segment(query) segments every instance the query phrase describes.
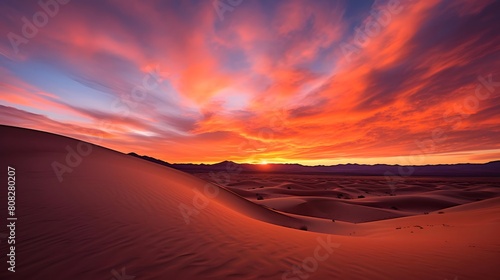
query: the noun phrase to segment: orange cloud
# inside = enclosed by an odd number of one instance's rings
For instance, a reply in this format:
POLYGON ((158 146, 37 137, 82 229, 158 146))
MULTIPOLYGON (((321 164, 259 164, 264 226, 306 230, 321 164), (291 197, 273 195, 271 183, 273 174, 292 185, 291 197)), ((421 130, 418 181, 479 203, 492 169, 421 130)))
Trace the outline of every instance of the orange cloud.
MULTIPOLYGON (((133 151, 157 157, 172 162, 213 162, 228 159, 243 162, 299 162, 312 164, 350 162, 395 163, 413 153, 425 154, 425 162, 477 161, 495 158, 498 149, 500 100, 498 96, 500 38, 496 17, 500 10, 498 1, 392 1, 376 1, 371 7, 345 1, 246 1, 220 19, 209 1, 186 1, 178 3, 136 2, 124 5, 119 0, 103 3, 71 2, 15 54, 8 42, 0 42, 0 49, 5 66, 0 79, 2 123, 35 128, 68 135, 65 124, 76 129, 70 135, 77 137, 104 134, 101 144, 126 152, 133 151), (31 69, 44 65, 36 76, 31 69), (434 146, 424 152, 421 143, 434 146), (438 129, 442 138, 433 139, 438 129)), ((37 5, 28 3, 16 3, 5 8, 11 16, 2 19, 1 32, 19 31, 22 27, 21 17, 30 15, 37 5)))

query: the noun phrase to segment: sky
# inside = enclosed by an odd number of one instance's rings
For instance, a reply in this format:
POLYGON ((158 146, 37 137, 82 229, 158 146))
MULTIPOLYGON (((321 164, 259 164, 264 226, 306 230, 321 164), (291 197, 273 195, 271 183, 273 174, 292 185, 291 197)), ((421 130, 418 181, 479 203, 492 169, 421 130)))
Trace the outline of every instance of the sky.
POLYGON ((121 151, 144 154, 174 163, 212 163, 228 160, 243 163, 299 163, 307 165, 325 165, 347 163, 374 164, 378 163, 416 165, 443 163, 486 162, 500 159, 500 1, 488 0, 363 1, 239 0, 180 1, 58 0, 24 1, 4 0, 0 5, 0 124, 24 127, 65 135, 121 151))

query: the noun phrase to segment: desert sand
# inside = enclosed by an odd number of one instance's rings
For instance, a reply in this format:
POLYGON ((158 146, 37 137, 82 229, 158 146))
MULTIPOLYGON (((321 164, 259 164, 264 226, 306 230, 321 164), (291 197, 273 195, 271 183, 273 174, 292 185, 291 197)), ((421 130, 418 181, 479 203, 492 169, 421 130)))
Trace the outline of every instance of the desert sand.
MULTIPOLYGON (((16 273, 7 271, 5 239, 0 239, 1 262, 0 279, 314 279, 497 279, 500 272, 500 182, 494 178, 411 178, 396 187, 394 196, 381 178, 265 174, 232 176, 226 186, 207 184, 210 179, 208 174, 192 175, 70 138, 27 129, 0 126, 0 150, 3 169, 2 181, 7 183, 7 166, 16 167, 16 273), (68 168, 59 181, 53 168, 55 161, 68 168), (68 156, 80 152, 80 159, 68 156)), ((0 219, 6 224, 6 199, 2 199, 0 219)), ((2 198, 7 197, 7 184, 0 191, 2 198)))

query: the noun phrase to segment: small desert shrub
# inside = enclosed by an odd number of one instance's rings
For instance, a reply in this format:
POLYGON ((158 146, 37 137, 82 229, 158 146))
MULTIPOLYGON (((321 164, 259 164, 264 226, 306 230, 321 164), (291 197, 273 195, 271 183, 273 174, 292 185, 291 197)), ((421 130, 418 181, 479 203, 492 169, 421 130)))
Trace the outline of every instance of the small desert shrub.
POLYGON ((442 211, 438 212, 438 214, 445 214, 443 213, 445 212, 442 211))
POLYGON ((332 222, 335 222, 335 219, 332 219, 332 222))
POLYGON ((365 196, 361 195, 359 195, 358 198, 365 198, 365 196))
POLYGON ((307 226, 303 225, 305 226, 302 226, 298 229, 306 231, 308 230, 307 226))
POLYGON ((398 210, 398 208, 394 206, 391 206, 391 209, 396 210, 398 210))
POLYGON ((263 200, 264 199, 262 195, 258 194, 257 195, 257 200, 263 200))

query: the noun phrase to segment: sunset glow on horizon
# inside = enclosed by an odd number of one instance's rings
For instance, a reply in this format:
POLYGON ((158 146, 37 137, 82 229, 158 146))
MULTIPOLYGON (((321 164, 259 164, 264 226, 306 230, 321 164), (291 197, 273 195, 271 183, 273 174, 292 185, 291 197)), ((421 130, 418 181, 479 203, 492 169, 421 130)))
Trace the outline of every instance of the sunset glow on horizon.
POLYGON ((227 160, 264 165, 274 163, 298 163, 306 165, 322 165, 351 163, 416 165, 446 163, 486 162, 500 159, 500 1, 489 0, 369 1, 128 1, 50 1, 17 1, 9 0, 2 4, 5 17, 1 17, 0 68, 0 124, 36 129, 77 138, 126 153, 133 152, 158 158, 171 163, 213 163, 227 160))

